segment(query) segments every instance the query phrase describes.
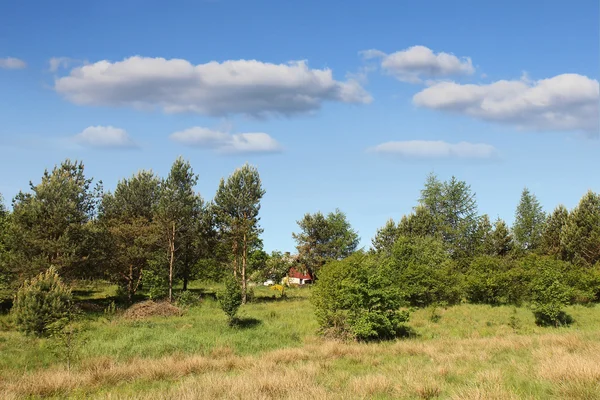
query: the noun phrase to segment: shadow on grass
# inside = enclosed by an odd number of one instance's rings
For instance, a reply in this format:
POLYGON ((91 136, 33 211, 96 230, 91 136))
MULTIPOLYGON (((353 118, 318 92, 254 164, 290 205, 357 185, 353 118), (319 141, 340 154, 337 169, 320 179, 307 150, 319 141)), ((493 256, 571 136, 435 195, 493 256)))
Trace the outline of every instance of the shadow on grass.
POLYGON ((262 321, 258 319, 250 317, 238 317, 233 321, 232 326, 239 329, 248 329, 256 327, 261 324, 262 324, 262 321))

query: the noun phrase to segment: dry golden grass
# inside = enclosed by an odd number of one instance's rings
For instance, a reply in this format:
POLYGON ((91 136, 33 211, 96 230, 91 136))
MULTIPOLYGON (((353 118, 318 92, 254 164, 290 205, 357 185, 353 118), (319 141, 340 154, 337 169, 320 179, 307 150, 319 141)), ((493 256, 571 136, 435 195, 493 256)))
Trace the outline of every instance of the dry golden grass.
POLYGON ((345 343, 315 340, 301 347, 276 350, 258 355, 237 356, 228 348, 219 348, 206 357, 177 355, 156 359, 134 359, 127 362, 118 363, 109 358, 100 358, 87 361, 71 372, 58 368, 35 371, 21 376, 14 374, 0 378, 0 399, 12 399, 30 397, 71 397, 163 399, 341 399, 403 398, 424 399, 444 398, 461 399, 511 399, 536 398, 600 399, 600 334, 566 333, 551 333, 535 336, 513 336, 482 338, 419 340, 410 340, 376 344, 345 343))

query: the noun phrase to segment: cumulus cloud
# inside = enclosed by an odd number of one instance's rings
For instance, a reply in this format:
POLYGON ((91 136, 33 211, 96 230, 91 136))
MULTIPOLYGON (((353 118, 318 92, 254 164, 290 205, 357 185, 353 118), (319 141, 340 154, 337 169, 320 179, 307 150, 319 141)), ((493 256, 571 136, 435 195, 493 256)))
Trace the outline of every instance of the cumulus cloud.
POLYGON ((291 115, 318 110, 325 101, 349 103, 369 103, 373 99, 356 80, 336 81, 330 69, 310 69, 305 61, 296 61, 285 64, 266 63, 254 60, 235 60, 194 65, 183 59, 150 58, 135 56, 117 62, 101 61, 72 69, 68 75, 56 79, 54 89, 71 102, 81 105, 125 106, 146 109, 158 108, 168 113, 189 112, 212 116, 223 116, 233 114, 244 114, 262 117, 273 115, 291 115))
POLYGON ((193 127, 185 130, 176 132, 170 135, 171 139, 182 144, 194 147, 212 149, 219 153, 224 154, 261 153, 275 153, 283 151, 281 145, 274 139, 266 133, 243 133, 231 134, 226 132, 200 127, 193 127))
POLYGON ((447 159, 451 158, 466 159, 487 159, 494 158, 497 154, 496 150, 493 146, 486 144, 476 144, 467 142, 449 143, 441 141, 413 140, 411 141, 394 141, 383 143, 369 149, 369 151, 380 154, 385 154, 407 159, 447 159))
POLYGON ((452 54, 443 52, 435 53, 427 47, 423 46, 413 46, 407 49, 389 54, 373 49, 361 52, 364 58, 369 59, 377 58, 381 60, 381 68, 386 72, 397 78, 398 80, 411 83, 419 83, 426 79, 437 79, 452 76, 473 74, 475 70, 469 57, 465 57, 459 58, 452 54))
POLYGON ((11 57, 6 57, 4 58, 0 58, 0 68, 5 69, 23 69, 27 66, 26 62, 20 59, 11 57))
POLYGON ((86 128, 81 132, 73 137, 74 142, 87 147, 102 148, 133 148, 138 146, 129 136, 125 130, 109 126, 91 126, 86 128))
POLYGON ((523 129, 562 131, 581 130, 598 137, 599 129, 599 107, 600 93, 598 81, 578 74, 562 74, 551 78, 533 81, 526 78, 519 80, 503 80, 487 84, 461 84, 453 82, 438 82, 413 96, 413 103, 418 106, 466 115, 487 121, 511 124, 523 129))

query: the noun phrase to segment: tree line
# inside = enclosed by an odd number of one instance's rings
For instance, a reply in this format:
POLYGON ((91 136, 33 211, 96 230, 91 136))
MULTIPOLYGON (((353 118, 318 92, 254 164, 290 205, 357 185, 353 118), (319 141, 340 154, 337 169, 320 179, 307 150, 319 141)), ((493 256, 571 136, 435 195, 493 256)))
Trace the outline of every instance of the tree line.
POLYGON ((426 180, 418 202, 413 211, 398 221, 390 220, 376 232, 370 251, 357 251, 345 259, 326 263, 319 273, 319 281, 314 294, 317 317, 323 332, 340 336, 349 335, 361 340, 397 336, 406 330, 403 324, 408 318, 407 311, 412 307, 445 306, 465 302, 498 305, 530 305, 538 325, 568 325, 573 319, 563 311, 567 304, 592 304, 600 300, 600 195, 590 190, 572 211, 560 204, 549 214, 545 213, 535 195, 525 188, 516 209, 512 227, 498 217, 493 223, 489 216, 479 214, 475 194, 467 183, 454 177, 444 182, 431 173, 426 180))
POLYGON ((207 202, 195 190, 198 176, 187 161, 177 158, 166 178, 159 177, 151 171, 141 171, 118 182, 114 191, 104 191, 101 183, 86 177, 83 163, 67 160, 44 173, 39 183, 31 183, 29 192, 19 192, 12 201, 12 211, 8 211, 2 201, 0 209, 0 278, 3 286, 14 291, 20 284, 52 267, 64 279, 107 279, 117 284, 121 295, 132 303, 141 288, 153 298, 167 298, 172 302, 174 285, 180 283, 186 291, 189 281, 204 275, 218 280, 227 270, 240 280, 245 303, 250 260, 254 251, 262 249, 258 214, 264 190, 257 169, 247 164, 235 170, 226 180, 222 178, 213 200, 207 202))
POLYGON ((392 335, 407 315, 398 314, 400 304, 416 307, 463 302, 498 304, 537 303, 538 316, 556 324, 563 318, 562 307, 567 304, 597 302, 600 295, 600 195, 589 190, 572 211, 560 205, 551 213, 544 212, 536 196, 527 189, 523 190, 512 225, 479 213, 475 194, 467 183, 454 177, 444 182, 432 173, 427 177, 417 205, 398 221, 390 220, 376 232, 369 250, 358 250, 359 236, 342 211, 307 213, 298 221, 298 231, 292 234, 298 254, 294 256, 277 251, 268 254, 263 251, 259 213, 261 200, 265 193, 257 168, 246 164, 221 181, 212 199, 207 201, 195 189, 198 177, 188 161, 178 157, 166 178, 162 178, 150 171, 142 171, 119 181, 113 191, 104 191, 102 183, 86 177, 83 163, 67 160, 44 173, 38 183, 30 183, 30 190, 15 195, 10 212, 0 200, 0 284, 12 294, 26 280, 52 268, 63 279, 107 279, 118 285, 120 295, 129 302, 135 301, 141 290, 151 298, 175 299, 174 286, 181 285, 186 290, 190 281, 200 278, 220 281, 226 277, 230 289, 239 285, 241 303, 248 301, 251 294, 247 281, 281 280, 292 266, 311 273, 318 282, 315 295, 318 315, 323 329, 359 324, 362 337, 392 335), (376 330, 387 325, 384 334, 376 330), (354 300, 344 301, 344 293, 354 300))

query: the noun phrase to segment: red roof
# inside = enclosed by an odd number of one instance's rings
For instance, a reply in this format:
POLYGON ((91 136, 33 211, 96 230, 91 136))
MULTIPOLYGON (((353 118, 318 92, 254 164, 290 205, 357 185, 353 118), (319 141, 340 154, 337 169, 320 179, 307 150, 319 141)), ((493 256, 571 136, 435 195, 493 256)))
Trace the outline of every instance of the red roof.
POLYGON ((292 278, 296 278, 306 280, 306 279, 311 280, 313 279, 309 272, 303 273, 297 270, 293 267, 291 267, 289 271, 288 276, 292 278))

